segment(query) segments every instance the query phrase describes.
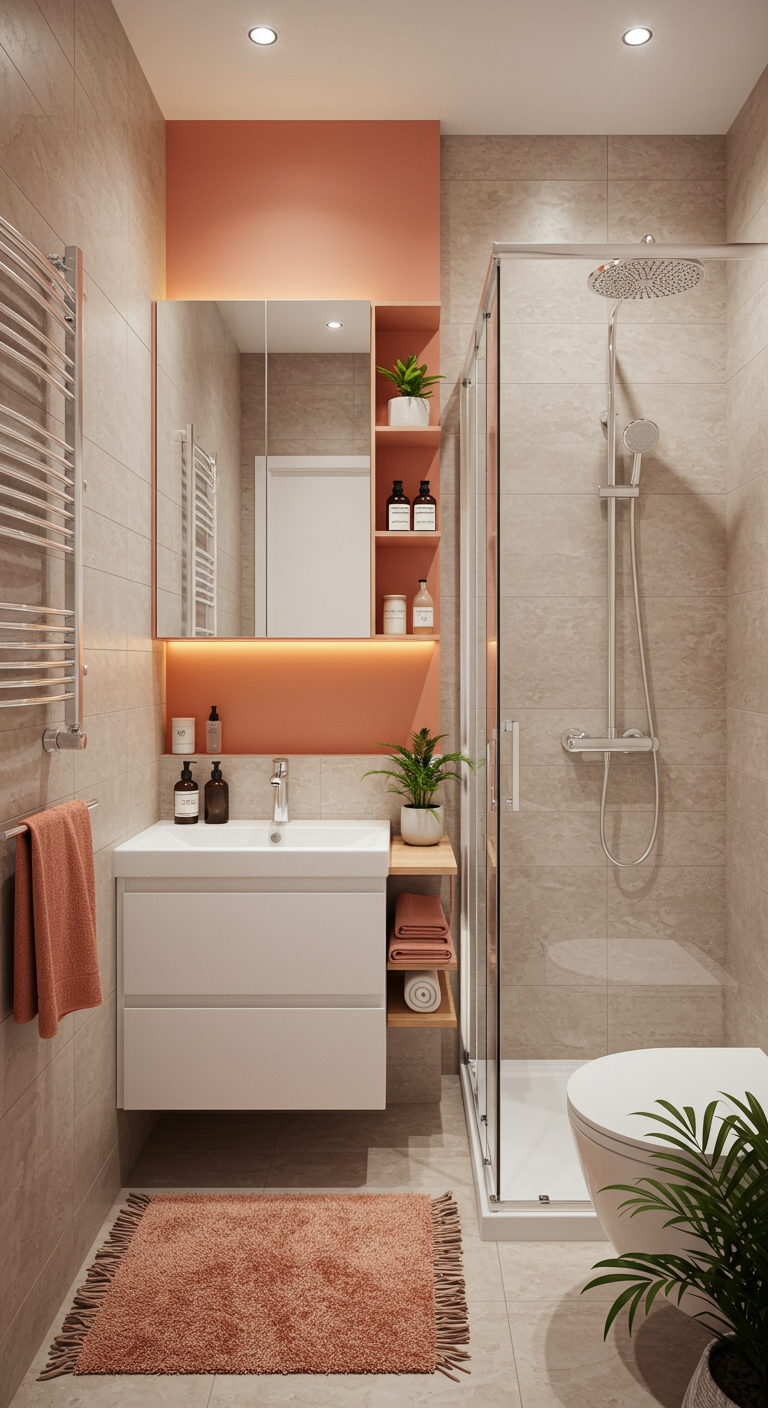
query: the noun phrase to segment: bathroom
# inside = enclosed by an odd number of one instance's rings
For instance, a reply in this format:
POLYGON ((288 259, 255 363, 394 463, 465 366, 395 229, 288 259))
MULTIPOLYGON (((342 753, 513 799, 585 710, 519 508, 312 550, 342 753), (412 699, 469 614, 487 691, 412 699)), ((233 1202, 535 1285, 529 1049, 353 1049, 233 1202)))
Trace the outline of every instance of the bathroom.
MULTIPOLYGON (((179 7, 106 0, 9 0, 0 27, 4 82, 0 217, 43 255, 83 253, 82 727, 87 747, 43 749, 41 735, 68 722, 55 705, 3 709, 2 832, 74 798, 90 801, 101 1004, 64 1015, 53 1038, 13 1019, 15 843, 3 842, 0 1403, 23 1407, 84 1398, 190 1404, 414 1402, 465 1395, 484 1405, 680 1404, 709 1335, 662 1297, 630 1336, 622 1316, 602 1340, 609 1293, 578 1293, 610 1246, 581 1185, 505 1187, 511 1139, 524 1151, 525 1098, 505 1110, 493 1084, 515 1068, 553 1081, 561 1130, 546 1172, 580 1176, 565 1111, 565 1082, 580 1064, 633 1050, 768 1048, 764 835, 768 830, 768 622, 765 278, 759 257, 725 258, 723 246, 768 242, 768 27, 761 6, 745 4, 727 25, 710 10, 692 40, 679 15, 594 16, 603 38, 575 87, 564 39, 555 37, 563 83, 516 68, 520 94, 493 108, 487 93, 507 90, 504 62, 520 45, 495 6, 479 7, 471 84, 450 41, 425 25, 420 40, 447 74, 424 94, 414 55, 365 29, 382 74, 354 74, 343 102, 311 74, 301 34, 311 7, 247 8, 190 38, 194 92, 173 49, 179 7), (205 726, 216 702, 231 822, 270 827, 276 811, 275 759, 287 759, 289 823, 401 825, 401 796, 389 794, 381 742, 403 743, 425 725, 476 764, 438 795, 456 872, 374 877, 379 904, 404 891, 441 896, 459 965, 443 975, 450 1025, 389 1027, 375 1062, 379 1093, 365 1104, 234 1102, 160 1104, 169 1067, 150 1062, 160 1101, 133 1104, 118 1095, 125 1005, 119 896, 116 850, 172 816, 182 757, 173 753, 173 719, 193 717, 200 801, 212 764, 205 726), (346 1375, 190 1373, 37 1379, 86 1273, 130 1194, 446 1194, 458 1205, 469 1323, 469 1374, 346 1375), (383 596, 405 594, 408 626, 421 575, 434 602, 433 639, 355 639, 357 629, 257 630, 254 457, 328 455, 371 460, 346 469, 340 504, 375 471, 375 520, 365 528, 366 559, 342 559, 338 602, 375 604, 365 635, 384 636, 383 596), (223 509, 219 639, 190 639, 167 582, 184 582, 167 476, 200 409, 200 388, 163 422, 168 318, 186 308, 240 303, 263 310, 261 350, 243 337, 232 464, 240 495, 223 509), (654 759, 660 772, 659 827, 647 862, 621 870, 607 862, 599 837, 604 754, 569 756, 560 738, 571 730, 602 740, 606 726, 606 447, 608 303, 586 285, 610 245, 637 246, 647 237, 705 265, 705 279, 683 296, 624 303, 617 327, 617 480, 628 484, 633 461, 621 438, 630 421, 653 420, 660 436, 640 471, 638 569, 653 724, 647 722, 635 631, 627 504, 617 501, 617 728, 659 737, 658 758, 617 753, 609 772, 604 839, 622 862, 642 856, 654 828, 654 759), (301 432, 306 378, 291 382, 292 347, 271 352, 281 306, 322 303, 325 325, 367 308, 367 343, 350 344, 342 374, 312 391, 312 443, 301 432), (369 370, 415 353, 438 375, 426 428, 387 439, 391 384, 369 370), (477 505, 499 446, 499 656, 472 629, 489 567, 477 505), (410 499, 429 478, 440 542, 387 542, 386 502, 401 463, 410 499), (250 45, 246 28, 263 19, 279 32, 274 47, 250 45), (646 47, 621 46, 627 25, 644 22, 655 32, 646 47), (301 420, 295 441, 275 437, 282 409, 301 420), (497 821, 498 867, 485 858, 497 821), (239 90, 228 97, 229 45, 239 90), (374 593, 352 582, 367 567, 374 593), (256 69, 265 91, 247 96, 256 69)), ((64 601, 56 558, 3 537, 4 602, 64 601)), ((35 388, 3 367, 3 401, 22 413, 35 388)), ((310 31, 330 62, 335 41, 310 31)), ((286 589, 286 558, 275 558, 278 587, 286 589)))

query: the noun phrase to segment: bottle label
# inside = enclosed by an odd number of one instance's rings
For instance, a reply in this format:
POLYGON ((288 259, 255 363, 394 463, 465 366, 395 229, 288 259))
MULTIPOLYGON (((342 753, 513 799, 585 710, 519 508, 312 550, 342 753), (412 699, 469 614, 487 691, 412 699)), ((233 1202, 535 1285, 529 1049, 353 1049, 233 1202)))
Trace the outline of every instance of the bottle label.
POLYGON ((436 512, 435 505, 429 504, 414 504, 414 531, 436 531, 436 512))
POLYGON ((175 816, 187 817, 199 815, 199 790, 193 791, 181 791, 175 792, 175 816))
POLYGON ((215 753, 221 751, 221 725, 220 721, 207 722, 206 729, 206 748, 208 753, 215 753))
POLYGON ((426 607, 413 607, 413 627, 433 627, 434 613, 432 606, 426 607))
POLYGON ((388 531, 410 531, 410 504, 393 504, 388 506, 388 531))

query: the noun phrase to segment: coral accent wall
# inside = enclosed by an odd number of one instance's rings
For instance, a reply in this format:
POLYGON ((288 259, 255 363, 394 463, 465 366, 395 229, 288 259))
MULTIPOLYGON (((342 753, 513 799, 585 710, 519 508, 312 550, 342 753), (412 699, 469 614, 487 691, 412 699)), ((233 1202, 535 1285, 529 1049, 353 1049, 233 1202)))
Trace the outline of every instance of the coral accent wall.
POLYGON ((405 741, 411 731, 426 725, 439 732, 439 646, 428 642, 339 642, 229 641, 168 641, 166 648, 166 752, 171 752, 170 718, 195 715, 198 747, 205 746, 205 722, 215 701, 223 726, 224 754, 364 754, 372 752, 376 743, 405 741))
MULTIPOLYGON (((430 304, 440 299, 440 122, 308 122, 172 121, 167 124, 167 297, 171 299, 362 298, 375 303, 430 304)), ((195 714, 201 729, 215 698, 225 725, 225 752, 315 754, 366 753, 380 740, 404 742, 412 728, 440 726, 439 644, 372 642, 175 641, 167 643, 167 717, 195 714)))
POLYGON ((374 302, 439 301, 440 130, 438 121, 391 122, 295 121, 172 121, 167 123, 167 298, 176 299, 303 298, 331 297, 364 298, 374 302))

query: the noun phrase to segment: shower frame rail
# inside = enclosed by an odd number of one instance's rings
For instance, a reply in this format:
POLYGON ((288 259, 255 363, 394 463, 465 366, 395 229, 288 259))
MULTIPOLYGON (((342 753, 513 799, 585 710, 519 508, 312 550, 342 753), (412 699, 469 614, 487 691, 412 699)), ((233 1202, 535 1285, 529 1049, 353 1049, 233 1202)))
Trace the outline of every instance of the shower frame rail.
POLYGON ((82 453, 82 253, 77 246, 67 246, 63 256, 45 256, 0 216, 0 355, 10 370, 17 368, 38 381, 47 398, 49 388, 63 397, 63 439, 2 400, 0 404, 0 536, 33 548, 62 554, 64 565, 64 605, 0 602, 0 647, 5 658, 0 661, 0 708, 35 707, 64 702, 64 727, 52 725, 43 732, 43 746, 49 754, 62 749, 84 749, 87 739, 82 727, 84 674, 82 634, 83 569, 82 550, 83 484, 82 453), (33 659, 15 659, 15 652, 33 655, 33 659))

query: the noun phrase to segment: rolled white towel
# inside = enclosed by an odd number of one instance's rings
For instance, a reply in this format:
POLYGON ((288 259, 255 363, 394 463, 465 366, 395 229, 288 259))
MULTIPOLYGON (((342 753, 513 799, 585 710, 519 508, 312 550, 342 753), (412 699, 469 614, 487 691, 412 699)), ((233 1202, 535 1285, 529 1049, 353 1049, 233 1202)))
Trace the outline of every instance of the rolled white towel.
POLYGON ((441 995, 439 978, 437 970, 422 970, 406 972, 404 984, 404 997, 406 1005, 416 1012, 428 1013, 438 1009, 441 1002, 441 995))

